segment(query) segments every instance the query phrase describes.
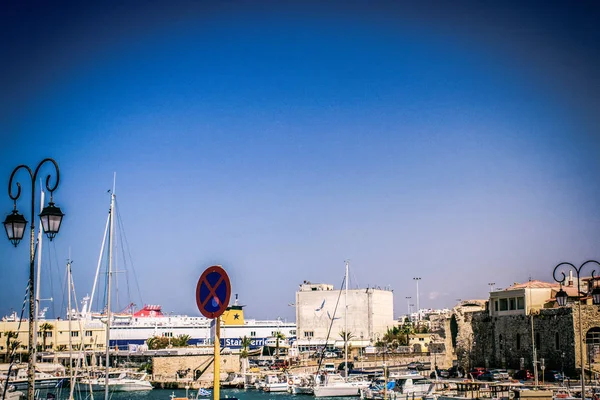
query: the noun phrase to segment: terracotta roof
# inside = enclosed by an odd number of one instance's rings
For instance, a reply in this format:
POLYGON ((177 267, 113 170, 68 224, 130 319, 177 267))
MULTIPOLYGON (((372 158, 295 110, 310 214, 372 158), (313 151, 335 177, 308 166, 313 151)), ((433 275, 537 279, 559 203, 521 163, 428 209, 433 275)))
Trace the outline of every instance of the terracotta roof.
POLYGON ((533 280, 522 283, 515 283, 509 287, 504 290, 508 290, 524 288, 558 288, 560 284, 556 283, 553 283, 536 280, 533 280))

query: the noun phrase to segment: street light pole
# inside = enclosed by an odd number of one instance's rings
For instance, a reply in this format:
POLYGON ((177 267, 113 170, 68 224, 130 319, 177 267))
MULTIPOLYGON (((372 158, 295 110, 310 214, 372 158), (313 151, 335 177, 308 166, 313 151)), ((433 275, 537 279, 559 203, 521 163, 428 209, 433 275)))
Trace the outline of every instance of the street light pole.
POLYGON ((406 298, 407 302, 408 314, 410 320, 410 315, 411 311, 410 302, 411 296, 407 296, 406 298))
MULTIPOLYGON (((568 294, 562 289, 566 279, 566 276, 564 272, 560 271, 562 278, 557 277, 557 270, 562 266, 567 266, 576 272, 577 280, 577 294, 578 316, 579 343, 580 351, 581 390, 581 396, 582 400, 585 400, 585 367, 583 347, 583 338, 581 314, 581 300, 586 296, 587 296, 590 289, 588 285, 588 290, 585 295, 581 293, 580 274, 583 267, 589 264, 595 264, 600 267, 600 262, 593 260, 589 260, 585 262, 578 268, 574 265, 572 263, 566 262, 559 263, 553 270, 553 277, 556 282, 560 283, 561 287, 559 291, 556 295, 556 300, 560 307, 567 305, 568 294)), ((595 287, 591 292, 593 304, 597 305, 600 304, 600 289, 595 287)), ((596 270, 593 268, 591 274, 593 283, 595 280, 595 274, 596 270)))
POLYGON ((21 194, 21 184, 16 182, 17 192, 13 195, 13 180, 17 172, 21 169, 25 169, 29 174, 31 185, 31 202, 30 247, 28 293, 29 299, 28 344, 28 387, 27 394, 28 400, 34 400, 34 390, 35 378, 34 371, 36 350, 34 339, 35 304, 34 289, 35 269, 34 265, 35 255, 34 241, 35 231, 35 184, 39 170, 47 162, 52 163, 55 168, 56 176, 55 184, 50 186, 51 174, 46 177, 46 188, 50 194, 49 204, 45 207, 39 215, 42 222, 42 228, 51 241, 58 232, 64 215, 60 209, 53 204, 53 192, 57 189, 60 179, 58 164, 52 158, 46 158, 39 163, 34 172, 26 165, 19 165, 13 170, 9 180, 8 191, 9 197, 13 200, 14 206, 12 213, 7 216, 4 222, 4 226, 9 240, 16 247, 23 237, 27 222, 24 217, 17 210, 16 203, 21 194))
POLYGON ((417 320, 420 321, 420 312, 419 293, 419 282, 421 279, 421 277, 415 277, 412 279, 416 281, 417 297, 417 303, 416 301, 417 307, 417 320))

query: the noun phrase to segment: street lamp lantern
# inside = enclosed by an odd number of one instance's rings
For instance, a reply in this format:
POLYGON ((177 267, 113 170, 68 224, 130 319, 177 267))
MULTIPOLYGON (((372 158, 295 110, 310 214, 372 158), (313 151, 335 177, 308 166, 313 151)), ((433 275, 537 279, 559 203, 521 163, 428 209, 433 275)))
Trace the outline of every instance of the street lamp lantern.
POLYGON ((591 293, 592 299, 594 305, 600 305, 600 289, 599 287, 595 287, 592 291, 591 293))
POLYGON ((556 295, 555 297, 557 302, 560 307, 564 307, 567 303, 567 300, 568 296, 566 292, 561 287, 559 291, 556 295))
POLYGON ((61 225, 62 219, 64 215, 60 209, 61 208, 56 207, 51 200, 48 205, 42 211, 39 215, 41 219, 43 229, 50 241, 54 238, 59 231, 61 225))
MULTIPOLYGON (((28 377, 27 396, 28 400, 34 400, 35 396, 35 342, 34 337, 35 325, 35 307, 34 292, 35 272, 34 263, 35 245, 34 241, 35 225, 33 221, 35 213, 35 184, 41 167, 48 162, 54 166, 56 175, 54 184, 50 186, 51 174, 46 177, 46 189, 50 194, 50 202, 39 215, 41 219, 43 230, 51 241, 58 233, 64 214, 52 201, 52 195, 59 185, 60 174, 57 162, 49 157, 40 162, 33 171, 28 165, 21 164, 14 169, 9 179, 8 192, 10 198, 14 203, 14 208, 11 214, 7 216, 4 222, 4 226, 9 240, 16 247, 23 238, 27 223, 24 216, 17 212, 17 201, 20 197, 22 191, 20 182, 16 181, 16 193, 13 189, 13 181, 18 171, 25 170, 29 175, 31 186, 30 213, 32 220, 30 228, 29 277, 27 289, 28 293, 29 316, 28 329, 28 377)), ((5 385, 3 399, 5 396, 8 385, 5 385)))
POLYGON ((24 233, 27 223, 26 219, 15 208, 12 213, 7 216, 4 222, 4 225, 9 241, 16 247, 22 239, 24 235, 24 233))

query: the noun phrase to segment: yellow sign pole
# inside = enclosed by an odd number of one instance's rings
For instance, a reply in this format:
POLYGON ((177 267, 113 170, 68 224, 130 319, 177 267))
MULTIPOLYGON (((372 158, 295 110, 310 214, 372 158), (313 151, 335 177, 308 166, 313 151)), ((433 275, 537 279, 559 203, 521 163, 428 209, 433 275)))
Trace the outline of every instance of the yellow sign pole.
POLYGON ((220 316, 216 318, 215 325, 214 355, 214 373, 213 396, 213 400, 220 400, 220 316))

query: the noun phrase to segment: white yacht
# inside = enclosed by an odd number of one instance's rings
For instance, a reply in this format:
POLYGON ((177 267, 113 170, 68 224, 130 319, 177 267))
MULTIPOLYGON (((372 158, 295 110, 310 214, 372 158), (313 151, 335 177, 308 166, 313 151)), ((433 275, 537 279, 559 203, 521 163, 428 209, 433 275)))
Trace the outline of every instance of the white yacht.
MULTIPOLYGON (((150 382, 146 378, 148 374, 123 371, 118 372, 110 372, 108 379, 108 388, 110 392, 122 392, 143 391, 152 390, 153 388, 150 382)), ((78 390, 93 391, 104 391, 106 386, 106 380, 104 376, 97 378, 81 378, 77 384, 78 390)))
POLYGON ((359 376, 346 379, 339 374, 329 374, 324 377, 324 381, 320 382, 319 384, 315 385, 313 389, 315 397, 339 397, 360 396, 361 390, 366 388, 370 385, 369 381, 364 380, 359 376))

